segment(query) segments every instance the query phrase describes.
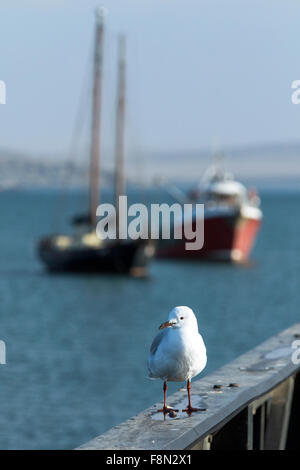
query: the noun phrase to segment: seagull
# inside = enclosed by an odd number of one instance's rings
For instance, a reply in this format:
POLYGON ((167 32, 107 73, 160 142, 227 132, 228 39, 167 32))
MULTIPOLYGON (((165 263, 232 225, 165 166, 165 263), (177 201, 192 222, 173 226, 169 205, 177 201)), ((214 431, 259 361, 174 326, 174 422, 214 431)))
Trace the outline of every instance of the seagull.
POLYGON ((192 407, 191 400, 191 379, 197 375, 205 368, 207 360, 205 344, 201 336, 198 331, 198 326, 196 317, 191 309, 186 306, 177 306, 170 313, 167 321, 161 324, 159 328, 161 330, 153 340, 148 358, 148 362, 149 378, 161 378, 164 382, 163 388, 164 394, 164 404, 163 408, 157 411, 164 413, 164 416, 173 409, 166 405, 167 381, 187 381, 188 403, 187 407, 183 411, 191 415, 192 412, 201 411, 205 411, 205 409, 192 407))

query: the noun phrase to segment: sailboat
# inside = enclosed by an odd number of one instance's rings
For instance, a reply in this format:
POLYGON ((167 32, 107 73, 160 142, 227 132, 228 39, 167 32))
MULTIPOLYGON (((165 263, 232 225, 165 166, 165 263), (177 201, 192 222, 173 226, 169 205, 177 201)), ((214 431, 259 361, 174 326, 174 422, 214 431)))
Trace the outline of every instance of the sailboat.
MULTIPOLYGON (((74 235, 57 234, 44 237, 38 242, 38 255, 49 271, 90 272, 109 272, 129 274, 138 277, 146 275, 148 262, 154 254, 154 248, 150 240, 140 239, 135 240, 127 239, 120 239, 117 234, 117 239, 101 239, 96 232, 96 211, 100 201, 100 177, 99 173, 100 153, 100 132, 101 92, 102 65, 103 49, 103 23, 104 17, 103 12, 98 10, 96 16, 96 26, 94 56, 93 99, 90 168, 89 203, 89 210, 87 215, 75 217, 73 222, 76 227, 74 235)), ((125 190, 123 166, 124 154, 125 98, 125 75, 126 71, 125 52, 125 39, 122 35, 119 39, 118 68, 118 86, 116 132, 115 165, 115 189, 116 215, 117 223, 122 215, 119 209, 119 196, 125 195, 125 190)))

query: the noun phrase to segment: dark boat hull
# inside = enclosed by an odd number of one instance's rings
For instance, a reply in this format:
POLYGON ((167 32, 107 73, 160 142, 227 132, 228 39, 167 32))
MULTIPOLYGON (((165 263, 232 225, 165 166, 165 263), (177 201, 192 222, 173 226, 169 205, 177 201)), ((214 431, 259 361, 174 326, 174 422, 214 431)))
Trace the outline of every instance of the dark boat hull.
POLYGON ((51 236, 41 240, 38 246, 38 253, 40 258, 46 266, 49 271, 57 272, 90 273, 100 273, 105 272, 130 274, 134 276, 144 276, 147 272, 147 266, 149 259, 153 256, 154 248, 152 244, 149 244, 148 240, 126 240, 104 243, 100 248, 78 248, 58 249, 52 242, 51 236))

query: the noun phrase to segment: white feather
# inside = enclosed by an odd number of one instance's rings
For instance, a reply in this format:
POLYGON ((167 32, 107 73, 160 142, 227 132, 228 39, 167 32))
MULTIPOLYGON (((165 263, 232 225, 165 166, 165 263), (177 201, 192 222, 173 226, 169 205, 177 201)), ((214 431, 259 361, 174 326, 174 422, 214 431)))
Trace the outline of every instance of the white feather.
POLYGON ((154 339, 150 349, 148 360, 149 377, 153 378, 159 378, 169 381, 183 381, 190 380, 201 372, 205 368, 207 360, 205 345, 201 335, 199 334, 197 320, 193 312, 189 307, 181 306, 171 310, 168 321, 173 323, 173 325, 161 330, 154 339))

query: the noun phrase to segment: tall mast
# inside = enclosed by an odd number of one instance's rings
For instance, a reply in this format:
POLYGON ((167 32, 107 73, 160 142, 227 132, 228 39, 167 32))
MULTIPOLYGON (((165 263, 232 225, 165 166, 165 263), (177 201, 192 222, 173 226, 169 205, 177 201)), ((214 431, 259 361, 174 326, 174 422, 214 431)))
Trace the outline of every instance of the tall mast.
POLYGON ((117 234, 118 232, 120 215, 119 208, 119 196, 125 195, 124 165, 124 142, 125 120, 125 104, 126 82, 126 45, 124 36, 120 34, 118 41, 118 72, 117 95, 116 133, 115 140, 115 203, 117 219, 116 222, 117 234))
POLYGON ((91 145, 90 166, 90 198, 89 211, 90 221, 93 226, 96 222, 96 211, 97 207, 100 202, 100 194, 99 196, 100 184, 99 166, 100 158, 100 127, 101 121, 100 117, 101 109, 101 89, 102 73, 103 51, 103 30, 104 10, 100 8, 96 10, 96 26, 95 35, 94 58, 93 96, 92 123, 91 145))

